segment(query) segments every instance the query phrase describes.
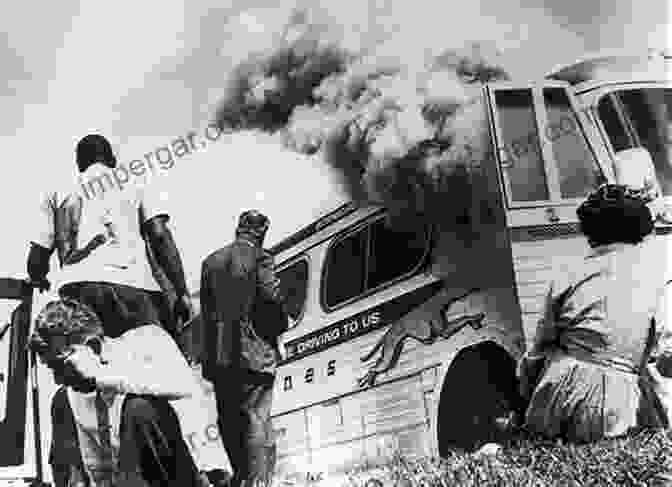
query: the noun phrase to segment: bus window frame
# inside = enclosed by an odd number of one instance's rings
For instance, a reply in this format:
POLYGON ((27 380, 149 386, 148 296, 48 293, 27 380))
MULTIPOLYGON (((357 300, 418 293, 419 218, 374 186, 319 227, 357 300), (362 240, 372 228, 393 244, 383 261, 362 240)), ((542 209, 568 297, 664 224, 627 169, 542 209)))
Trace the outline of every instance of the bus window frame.
POLYGON ((549 198, 545 200, 529 201, 515 201, 512 197, 506 167, 510 156, 504 143, 504 136, 499 115, 499 110, 495 96, 497 92, 508 91, 527 90, 531 92, 537 133, 537 140, 541 140, 540 136, 542 132, 539 127, 548 127, 547 111, 544 94, 544 89, 561 89, 565 92, 576 124, 592 158, 593 165, 600 170, 602 178, 607 178, 605 171, 601 164, 595 147, 584 125, 590 122, 581 110, 575 97, 567 83, 560 81, 546 81, 539 83, 514 83, 500 82, 486 85, 485 88, 491 127, 494 142, 493 153, 496 159, 502 193, 503 193, 507 211, 523 210, 550 207, 576 207, 582 202, 584 198, 564 198, 561 191, 559 168, 553 152, 552 143, 540 143, 546 186, 549 198))
MULTIPOLYGON (((593 95, 590 105, 592 115, 595 121, 601 142, 604 146, 610 158, 610 162, 612 170, 615 165, 616 159, 616 153, 608 133, 601 118, 599 108, 603 99, 609 98, 622 122, 624 116, 622 102, 614 95, 623 91, 650 89, 672 89, 672 82, 642 82, 640 83, 631 83, 614 85, 600 89, 593 95)), ((626 118, 624 126, 631 143, 638 147, 642 146, 637 133, 626 118)), ((672 204, 672 195, 662 196, 663 201, 667 204, 672 204)))
POLYGON ((301 254, 301 255, 289 258, 289 259, 276 266, 275 270, 277 277, 283 271, 301 262, 305 262, 307 269, 305 285, 305 296, 299 316, 296 320, 290 317, 291 322, 287 330, 293 329, 299 325, 305 315, 307 303, 309 299, 311 286, 310 283, 311 264, 309 256, 306 254, 301 254))
POLYGON ((401 282, 420 274, 426 266, 432 250, 432 240, 433 230, 430 225, 423 224, 425 248, 422 256, 412 270, 392 280, 379 285, 371 289, 367 289, 369 257, 371 253, 372 241, 370 231, 371 227, 378 222, 387 218, 387 213, 373 215, 351 228, 342 231, 334 235, 326 249, 323 260, 320 282, 320 292, 319 301, 324 312, 331 313, 376 294, 401 282), (333 247, 343 240, 361 231, 367 231, 365 266, 365 291, 330 307, 327 302, 327 286, 329 270, 332 260, 331 256, 333 247))

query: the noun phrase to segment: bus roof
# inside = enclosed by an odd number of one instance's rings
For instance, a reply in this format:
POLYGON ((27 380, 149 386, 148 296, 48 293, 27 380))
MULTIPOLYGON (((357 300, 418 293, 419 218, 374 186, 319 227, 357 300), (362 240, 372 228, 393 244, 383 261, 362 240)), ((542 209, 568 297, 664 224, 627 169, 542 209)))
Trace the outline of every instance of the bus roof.
POLYGON ((274 256, 283 251, 288 249, 326 227, 332 224, 360 208, 358 204, 354 202, 347 202, 307 225, 273 245, 269 250, 274 256))

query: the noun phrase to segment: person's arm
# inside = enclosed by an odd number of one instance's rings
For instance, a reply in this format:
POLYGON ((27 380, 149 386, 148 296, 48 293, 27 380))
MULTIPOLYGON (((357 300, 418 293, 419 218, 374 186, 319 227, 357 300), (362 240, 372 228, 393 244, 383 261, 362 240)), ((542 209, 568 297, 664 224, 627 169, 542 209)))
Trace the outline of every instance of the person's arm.
POLYGON ((168 225, 169 215, 165 207, 166 198, 159 194, 152 188, 145 188, 139 191, 139 205, 141 232, 146 239, 156 259, 157 263, 173 287, 178 297, 188 295, 188 291, 182 261, 172 233, 168 225))
POLYGON ((150 191, 144 190, 141 194, 140 207, 141 231, 146 240, 155 261, 161 272, 170 283, 175 294, 174 317, 180 319, 185 323, 193 317, 193 309, 187 286, 181 257, 168 224, 169 219, 168 214, 163 207, 163 200, 150 191))
POLYGON ((96 387, 100 390, 112 390, 119 393, 129 393, 154 396, 174 400, 192 396, 198 389, 198 384, 192 371, 173 339, 160 326, 146 325, 129 331, 122 336, 116 346, 124 352, 124 357, 101 366, 95 374, 96 387), (127 356, 128 360, 122 360, 127 356))
POLYGON ((200 312, 203 323, 204 329, 210 325, 212 321, 212 317, 214 309, 213 306, 214 305, 211 293, 209 278, 209 268, 207 259, 203 261, 201 266, 200 285, 199 295, 200 303, 200 312))
POLYGON ((237 337, 236 323, 240 315, 241 302, 240 295, 241 283, 238 271, 232 261, 233 257, 230 248, 221 250, 205 259, 202 265, 201 284, 201 313, 205 338, 216 343, 212 344, 205 343, 206 351, 215 352, 216 357, 207 357, 211 363, 215 363, 219 367, 227 367, 232 365, 234 360, 237 337))
POLYGON ((201 271, 199 297, 200 303, 200 313, 202 324, 202 331, 203 335, 202 346, 199 355, 196 360, 203 363, 208 359, 207 355, 209 348, 207 344, 214 336, 212 332, 214 325, 213 315, 214 309, 214 301, 212 297, 208 275, 208 267, 206 258, 201 265, 201 271))
MULTIPOLYGON (((259 303, 262 307, 262 310, 266 308, 267 304, 271 304, 271 309, 266 309, 272 313, 261 318, 265 323, 265 330, 264 335, 276 342, 281 355, 284 358, 286 351, 280 337, 290 327, 291 311, 290 304, 282 287, 280 279, 275 271, 274 258, 270 253, 265 250, 258 264, 257 271, 259 291, 263 302, 259 303), (277 308, 277 312, 272 311, 272 308, 277 308)), ((266 314, 262 311, 262 315, 266 314)))
POLYGON ((259 286, 259 292, 264 299, 271 301, 283 306, 283 310, 286 305, 286 298, 281 286, 281 282, 274 269, 274 258, 268 251, 264 250, 259 260, 257 269, 259 286))
POLYGON ((151 218, 143 223, 143 230, 156 257, 157 262, 174 288, 178 297, 188 295, 188 291, 182 261, 171 231, 168 226, 168 219, 167 215, 158 215, 151 218))
POLYGON ((52 193, 42 199, 38 214, 36 232, 31 242, 26 264, 28 277, 37 287, 43 290, 48 289, 49 284, 46 278, 50 270, 50 260, 55 247, 55 215, 56 195, 52 193))
POLYGON ((49 285, 47 280, 47 276, 50 271, 50 260, 54 250, 43 247, 39 244, 31 243, 27 260, 27 273, 31 282, 37 287, 44 290, 48 289, 49 285))

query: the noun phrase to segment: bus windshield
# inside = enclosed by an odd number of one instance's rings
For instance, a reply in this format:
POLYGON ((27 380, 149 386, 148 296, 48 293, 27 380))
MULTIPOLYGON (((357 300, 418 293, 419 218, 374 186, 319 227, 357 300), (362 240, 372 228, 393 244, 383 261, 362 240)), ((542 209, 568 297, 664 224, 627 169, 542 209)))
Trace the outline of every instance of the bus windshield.
POLYGON ((659 183, 664 196, 672 196, 672 88, 655 87, 651 88, 642 88, 622 89, 606 95, 599 101, 598 112, 610 140, 614 152, 637 147, 642 147, 648 150, 652 157, 659 183))

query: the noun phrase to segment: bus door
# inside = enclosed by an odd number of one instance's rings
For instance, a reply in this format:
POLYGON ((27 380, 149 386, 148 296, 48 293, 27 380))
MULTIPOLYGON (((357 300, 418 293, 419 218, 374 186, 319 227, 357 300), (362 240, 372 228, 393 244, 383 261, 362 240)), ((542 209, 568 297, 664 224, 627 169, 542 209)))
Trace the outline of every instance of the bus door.
POLYGON ((505 204, 519 298, 526 338, 529 343, 542 310, 543 299, 553 276, 560 266, 584 255, 587 249, 584 239, 580 237, 576 209, 590 191, 606 180, 595 153, 586 136, 585 114, 579 112, 565 82, 545 81, 543 83, 526 85, 496 84, 487 85, 485 89, 490 113, 490 126, 505 204))
POLYGON ((21 466, 25 460, 27 401, 28 357, 27 346, 30 329, 33 288, 26 281, 8 278, 0 278, 0 305, 8 318, 6 322, 0 322, 0 436, 3 440, 0 450, 0 468, 21 466))

